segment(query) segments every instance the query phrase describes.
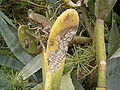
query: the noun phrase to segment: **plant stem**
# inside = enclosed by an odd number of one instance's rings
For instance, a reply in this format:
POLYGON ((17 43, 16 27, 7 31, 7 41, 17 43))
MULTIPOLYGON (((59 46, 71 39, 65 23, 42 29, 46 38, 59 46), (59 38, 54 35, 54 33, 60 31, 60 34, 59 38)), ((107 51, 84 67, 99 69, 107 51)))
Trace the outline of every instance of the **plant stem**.
POLYGON ((97 86, 96 90, 106 90, 106 54, 105 47, 104 32, 104 20, 97 19, 95 29, 95 36, 96 50, 96 57, 98 64, 98 88, 97 86))
POLYGON ((71 42, 71 43, 76 44, 85 44, 92 41, 92 39, 88 37, 80 36, 75 36, 71 42))
POLYGON ((83 15, 85 22, 86 27, 89 35, 92 39, 93 37, 93 30, 94 30, 92 25, 91 25, 89 21, 89 17, 88 12, 85 6, 86 5, 82 5, 80 8, 81 11, 83 15))

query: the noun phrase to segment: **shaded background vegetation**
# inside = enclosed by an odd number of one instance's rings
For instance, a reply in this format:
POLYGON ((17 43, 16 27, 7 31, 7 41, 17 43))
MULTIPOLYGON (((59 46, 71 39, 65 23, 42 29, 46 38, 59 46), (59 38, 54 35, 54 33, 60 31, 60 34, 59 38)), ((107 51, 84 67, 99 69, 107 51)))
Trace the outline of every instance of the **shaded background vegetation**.
MULTIPOLYGON (((26 24, 26 23, 28 20, 27 15, 28 15, 27 11, 28 13, 28 9, 32 9, 33 11, 43 15, 45 15, 45 11, 44 8, 39 7, 35 5, 29 3, 23 0, 24 1, 20 0, 3 0, 0 6, 0 10, 4 12, 10 19, 14 20, 15 25, 16 24, 20 23, 21 24, 26 24)), ((45 6, 46 4, 46 2, 41 0, 30 0, 33 2, 38 3, 36 4, 41 5, 45 6)))
MULTIPOLYGON (((5 15, 9 17, 14 24, 18 27, 18 26, 23 24, 27 24, 29 23, 28 14, 28 10, 31 9, 35 12, 45 16, 46 17, 48 13, 46 15, 46 11, 49 10, 49 16, 46 18, 50 18, 49 19, 54 16, 53 22, 57 17, 57 16, 67 8, 69 8, 69 6, 63 4, 60 9, 59 9, 55 15, 54 14, 56 8, 60 5, 59 3, 54 6, 54 3, 46 4, 49 3, 44 1, 46 0, 29 0, 35 3, 36 5, 30 3, 25 1, 26 0, 20 0, 22 1, 16 0, 1 0, 0 9, 5 15), (39 5, 42 5, 40 6, 36 6, 39 5), (48 9, 45 8, 47 7, 48 9)), ((98 81, 96 81, 97 76, 91 77, 92 76, 96 74, 96 71, 94 71, 91 75, 86 78, 82 80, 79 80, 86 89, 87 90, 89 89, 87 88, 93 88, 90 90, 94 90, 94 89, 96 86, 96 84, 94 84, 98 81), (91 82, 91 81, 95 81, 96 82, 91 82), (93 80, 94 78, 95 80, 93 80)), ((2 65, 0 65, 0 70, 4 71, 7 74, 5 75, 8 79, 9 80, 14 82, 14 79, 19 71, 7 67, 2 65)), ((14 58, 17 59, 14 55, 10 50, 4 40, 2 36, 0 36, 0 53, 5 54, 14 58)), ((110 14, 108 18, 107 16, 106 22, 105 35, 106 41, 106 45, 107 47, 108 39, 110 34, 110 30, 112 26, 112 14, 110 14)), ((25 81, 21 79, 21 82, 13 83, 13 85, 12 89, 16 90, 16 87, 19 90, 23 90, 27 88, 27 89, 30 88, 28 84, 28 87, 25 86, 27 86, 25 82, 29 82, 27 80, 24 82, 25 81), (20 87, 22 86, 23 88, 20 87)), ((89 21, 91 22, 94 22, 95 20, 94 8, 94 4, 90 3, 87 3, 92 5, 89 7, 87 7, 87 9, 89 12, 90 17, 89 21)), ((120 7, 120 1, 118 0, 117 1, 115 8, 114 6, 114 11, 119 15, 120 15, 120 10, 119 5, 120 7)), ((119 28, 120 21, 120 17, 114 14, 115 17, 114 17, 117 23, 116 24, 119 28)), ((89 36, 88 33, 84 32, 83 35, 88 36, 89 36)), ((71 74, 76 76, 76 74, 74 72, 71 74)), ((95 0, 90 0, 91 2, 95 2, 95 0)), ((75 9, 80 13, 82 13, 78 10, 80 9, 75 9)), ((84 23, 82 23, 83 25, 84 30, 85 28, 84 23)), ((119 47, 119 46, 114 50, 116 51, 119 47)), ((37 84, 39 81, 38 79, 38 81, 37 84)), ((39 71, 38 73, 40 73, 39 71)), ((82 75, 81 73, 80 75, 82 75)), ((58 0, 55 0, 56 1, 58 0)), ((75 71, 76 73, 76 70, 75 71)))

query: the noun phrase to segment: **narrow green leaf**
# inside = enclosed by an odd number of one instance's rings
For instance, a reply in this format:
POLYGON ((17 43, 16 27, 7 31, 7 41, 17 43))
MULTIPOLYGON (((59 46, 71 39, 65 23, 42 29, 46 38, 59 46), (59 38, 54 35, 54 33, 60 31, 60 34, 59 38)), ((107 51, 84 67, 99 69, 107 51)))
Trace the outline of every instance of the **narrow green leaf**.
POLYGON ((75 88, 73 84, 72 85, 72 80, 70 76, 70 72, 67 73, 62 76, 62 77, 60 90, 75 90, 75 88))
POLYGON ((67 58, 65 63, 66 63, 64 67, 64 73, 66 73, 72 71, 75 66, 76 65, 72 64, 74 63, 67 60, 68 59, 70 58, 67 58))
POLYGON ((43 83, 41 83, 37 85, 30 90, 44 90, 43 87, 43 83))
POLYGON ((3 0, 0 0, 0 4, 2 4, 3 0))
POLYGON ((0 70, 0 90, 8 90, 10 83, 5 77, 5 73, 2 73, 4 72, 0 70))
POLYGON ((0 79, 0 90, 8 90, 5 88, 9 87, 9 81, 5 79, 1 78, 0 79))
POLYGON ((113 11, 111 11, 108 15, 105 20, 106 23, 112 23, 112 19, 113 11))
POLYGON ((35 80, 35 81, 40 82, 44 81, 43 80, 42 75, 42 68, 36 72, 32 75, 35 80))
POLYGON ((120 48, 118 49, 117 50, 108 60, 114 58, 116 58, 120 57, 120 48))
POLYGON ((3 54, 0 54, 0 63, 1 65, 5 65, 6 66, 17 70, 21 70, 24 66, 21 62, 13 58, 3 54))
POLYGON ((17 35, 17 29, 13 27, 9 24, 7 24, 5 20, 0 16, 0 31, 5 41, 11 50, 18 59, 24 64, 25 64, 33 58, 33 56, 24 51, 21 47, 19 43, 19 41, 17 35))
POLYGON ((77 79, 72 73, 71 75, 72 81, 75 88, 75 90, 84 90, 84 89, 80 83, 77 79))
POLYGON ((120 25, 120 16, 119 16, 115 13, 114 12, 114 17, 118 25, 119 23, 120 25))
POLYGON ((21 71, 19 74, 20 75, 22 75, 23 79, 25 79, 29 77, 39 70, 42 66, 41 65, 41 60, 42 54, 40 54, 35 57, 29 62, 28 63, 21 71))
POLYGON ((112 22, 112 27, 111 27, 109 39, 108 44, 108 49, 107 47, 109 56, 111 56, 120 46, 120 39, 119 41, 120 36, 119 29, 118 29, 116 21, 114 19, 113 17, 112 22))
POLYGON ((16 28, 15 26, 11 21, 4 13, 0 11, 0 16, 9 24, 13 27, 16 28))
POLYGON ((109 9, 111 10, 108 11, 112 10, 112 9, 117 1, 118 0, 107 0, 109 5, 109 9))
POLYGON ((110 52, 109 57, 116 52, 118 52, 116 51, 120 49, 120 39, 119 39, 112 50, 111 49, 111 54, 110 52))

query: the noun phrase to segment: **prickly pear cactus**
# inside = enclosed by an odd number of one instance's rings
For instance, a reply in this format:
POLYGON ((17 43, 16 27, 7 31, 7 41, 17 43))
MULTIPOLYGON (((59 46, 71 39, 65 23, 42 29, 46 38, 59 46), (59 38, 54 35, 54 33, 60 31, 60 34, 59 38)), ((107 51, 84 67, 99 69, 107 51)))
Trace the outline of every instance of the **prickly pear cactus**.
POLYGON ((47 44, 47 48, 44 52, 44 58, 42 62, 43 72, 44 88, 44 90, 59 90, 60 88, 61 78, 64 67, 65 57, 66 59, 66 54, 68 49, 68 45, 69 43, 75 35, 76 34, 79 22, 79 17, 77 12, 75 12, 77 11, 73 9, 69 9, 65 11, 57 18, 57 19, 53 25, 49 36, 47 44))
POLYGON ((27 52, 32 54, 36 52, 37 50, 37 45, 36 38, 29 33, 30 31, 28 27, 24 25, 20 25, 22 26, 19 26, 18 31, 18 35, 19 41, 23 49, 27 51, 27 52))
POLYGON ((42 52, 42 48, 41 44, 39 45, 37 45, 40 40, 43 41, 44 45, 45 44, 51 29, 52 25, 50 21, 43 16, 39 14, 35 13, 30 13, 28 16, 28 18, 32 20, 32 22, 34 22, 37 26, 38 27, 34 27, 30 28, 24 25, 21 25, 18 29, 18 35, 19 41, 23 49, 24 49, 29 53, 34 54, 38 54, 42 52), (40 35, 41 32, 45 33, 43 34, 45 35, 40 35), (34 29, 34 33, 31 33, 31 31, 33 31, 34 29), (38 34, 35 34, 36 33, 38 34))

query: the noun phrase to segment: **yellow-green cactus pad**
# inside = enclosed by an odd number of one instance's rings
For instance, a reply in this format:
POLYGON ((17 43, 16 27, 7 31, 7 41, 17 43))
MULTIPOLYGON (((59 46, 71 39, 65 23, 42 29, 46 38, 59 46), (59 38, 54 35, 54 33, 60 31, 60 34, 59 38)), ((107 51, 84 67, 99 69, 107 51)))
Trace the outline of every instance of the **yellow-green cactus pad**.
POLYGON ((79 17, 77 11, 73 9, 69 9, 65 11, 57 18, 57 19, 53 25, 49 36, 47 44, 47 48, 45 52, 44 51, 43 68, 43 77, 45 86, 44 89, 47 90, 59 90, 60 86, 61 78, 64 67, 65 57, 66 59, 66 54, 68 49, 68 45, 69 43, 75 35, 76 34, 79 22, 79 17))
POLYGON ((18 31, 18 35, 19 41, 23 49, 29 53, 34 54, 32 53, 36 53, 37 49, 37 43, 35 37, 34 37, 28 32, 30 31, 28 27, 24 25, 20 25, 22 26, 19 26, 18 31))

